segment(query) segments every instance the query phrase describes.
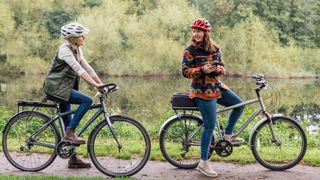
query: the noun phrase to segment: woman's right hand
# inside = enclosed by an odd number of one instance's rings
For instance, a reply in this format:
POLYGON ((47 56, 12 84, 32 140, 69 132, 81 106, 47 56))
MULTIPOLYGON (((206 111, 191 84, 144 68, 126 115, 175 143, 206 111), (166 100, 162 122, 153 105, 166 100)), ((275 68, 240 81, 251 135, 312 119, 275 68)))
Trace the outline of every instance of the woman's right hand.
POLYGON ((96 84, 95 87, 96 87, 98 91, 102 93, 103 92, 108 92, 108 89, 106 88, 100 88, 105 84, 96 84))
POLYGON ((207 64, 203 66, 202 65, 202 69, 205 74, 208 74, 217 70, 217 66, 212 66, 211 64, 207 64))

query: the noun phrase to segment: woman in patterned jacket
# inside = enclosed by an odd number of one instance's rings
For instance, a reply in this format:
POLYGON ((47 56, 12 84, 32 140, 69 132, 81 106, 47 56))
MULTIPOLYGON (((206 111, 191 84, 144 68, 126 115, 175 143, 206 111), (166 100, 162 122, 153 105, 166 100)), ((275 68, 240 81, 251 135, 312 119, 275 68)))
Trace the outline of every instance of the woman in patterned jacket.
MULTIPOLYGON (((207 176, 213 177, 217 177, 218 174, 208 165, 208 153, 212 138, 212 134, 216 123, 216 107, 217 103, 224 106, 231 106, 243 102, 238 96, 225 85, 219 81, 218 77, 225 74, 225 69, 224 64, 219 47, 211 38, 210 35, 211 26, 207 20, 203 19, 195 19, 191 25, 192 34, 191 43, 183 52, 182 71, 183 76, 192 80, 189 96, 191 98, 195 101, 198 106, 202 116, 204 124, 204 130, 201 139, 201 158, 197 169, 207 176)), ((226 126, 224 139, 230 142, 234 145, 240 145, 243 141, 243 139, 234 138, 232 135, 233 128, 241 115, 244 107, 240 107, 232 110, 228 120, 227 126, 226 126)))

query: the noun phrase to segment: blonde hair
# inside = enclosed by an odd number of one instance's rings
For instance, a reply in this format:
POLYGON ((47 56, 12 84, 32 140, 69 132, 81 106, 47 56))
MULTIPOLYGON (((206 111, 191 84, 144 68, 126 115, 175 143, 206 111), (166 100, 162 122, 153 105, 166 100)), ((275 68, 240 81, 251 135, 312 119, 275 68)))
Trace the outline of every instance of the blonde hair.
MULTIPOLYGON (((204 40, 204 50, 208 52, 212 52, 219 48, 217 44, 213 41, 210 35, 210 31, 203 31, 204 33, 203 42, 204 40)), ((196 42, 193 36, 192 35, 190 42, 191 45, 195 45, 196 43, 196 42)))

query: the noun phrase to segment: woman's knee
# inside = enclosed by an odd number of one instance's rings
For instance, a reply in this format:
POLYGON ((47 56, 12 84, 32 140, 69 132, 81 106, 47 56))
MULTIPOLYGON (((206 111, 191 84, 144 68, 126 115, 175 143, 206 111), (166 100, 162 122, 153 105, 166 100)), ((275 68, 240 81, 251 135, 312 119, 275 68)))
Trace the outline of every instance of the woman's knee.
POLYGON ((93 99, 92 98, 88 96, 85 101, 85 104, 90 105, 88 106, 92 105, 93 101, 93 99))
POLYGON ((240 106, 242 107, 235 108, 234 110, 240 113, 243 113, 245 106, 240 106))

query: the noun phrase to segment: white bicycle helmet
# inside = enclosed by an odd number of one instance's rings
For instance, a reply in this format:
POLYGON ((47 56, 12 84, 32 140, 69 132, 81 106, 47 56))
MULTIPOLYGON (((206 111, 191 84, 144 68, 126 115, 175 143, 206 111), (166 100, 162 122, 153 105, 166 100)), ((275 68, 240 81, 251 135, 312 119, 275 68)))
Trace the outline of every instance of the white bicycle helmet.
POLYGON ((71 37, 78 37, 82 35, 86 34, 90 31, 88 29, 84 27, 80 24, 76 23, 71 23, 67 24, 61 27, 61 37, 63 37, 65 39, 69 39, 71 37))

